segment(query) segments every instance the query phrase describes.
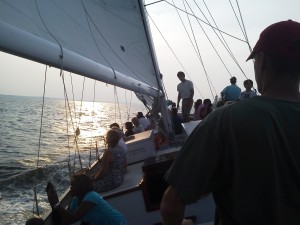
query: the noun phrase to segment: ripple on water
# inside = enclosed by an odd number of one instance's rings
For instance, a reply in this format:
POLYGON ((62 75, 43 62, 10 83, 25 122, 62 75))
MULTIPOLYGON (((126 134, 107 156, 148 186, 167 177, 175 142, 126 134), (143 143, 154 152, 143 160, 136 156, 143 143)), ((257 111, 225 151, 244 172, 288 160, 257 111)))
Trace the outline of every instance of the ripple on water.
MULTIPOLYGON (((127 121, 128 115, 128 108, 124 105, 120 103, 120 111, 122 116, 117 115, 115 122, 115 103, 97 103, 83 102, 82 107, 80 102, 76 102, 76 117, 73 118, 73 124, 69 124, 69 132, 67 132, 65 113, 65 104, 64 100, 45 98, 44 114, 40 149, 39 147, 41 104, 43 98, 35 97, 30 97, 10 96, 0 95, 0 167, 0 224, 6 225, 25 224, 26 219, 32 216, 32 212, 35 207, 33 187, 36 186, 40 212, 43 213, 50 209, 45 192, 45 188, 49 180, 56 186, 58 194, 62 195, 69 185, 69 175, 68 160, 70 159, 71 170, 81 169, 79 159, 74 157, 76 146, 74 140, 74 130, 78 127, 82 130, 78 140, 78 146, 84 168, 89 165, 89 152, 91 148, 95 158, 95 142, 97 139, 99 149, 103 146, 103 137, 107 131, 110 124, 116 122, 121 126, 127 121), (39 151, 39 170, 36 169, 38 153, 39 151)), ((135 116, 136 112, 145 110, 141 104, 136 105, 132 103, 130 118, 135 116)), ((72 104, 71 109, 75 109, 72 104)))

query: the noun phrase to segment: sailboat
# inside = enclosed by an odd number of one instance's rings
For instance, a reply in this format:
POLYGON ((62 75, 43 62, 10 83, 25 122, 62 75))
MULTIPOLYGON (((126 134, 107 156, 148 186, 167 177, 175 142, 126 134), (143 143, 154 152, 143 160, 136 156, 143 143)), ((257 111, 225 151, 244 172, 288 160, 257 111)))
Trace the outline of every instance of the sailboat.
MULTIPOLYGON (((4 52, 18 56, 90 78, 135 92, 137 96, 145 106, 155 114, 160 112, 167 135, 172 133, 171 122, 168 114, 166 97, 149 27, 143 0, 99 0, 95 1, 65 0, 40 1, 32 0, 26 2, 14 0, 1 0, 0 5, 0 50, 4 52)), ((131 224, 156 224, 161 222, 159 211, 159 204, 163 191, 166 187, 162 177, 172 162, 179 148, 174 148, 158 152, 152 147, 143 154, 129 162, 128 171, 123 185, 116 189, 103 194, 104 198, 113 206, 125 215, 131 224)), ((187 207, 186 216, 195 219, 199 224, 213 221, 215 208, 212 198, 210 195, 187 207)), ((145 132, 146 138, 141 137, 141 144, 144 149, 151 137, 150 132, 145 132)), ((68 189, 61 198, 61 202, 66 205, 70 197, 68 189)), ((46 224, 56 224, 51 213, 45 216, 46 224)), ((133 148, 136 143, 131 143, 133 148)))

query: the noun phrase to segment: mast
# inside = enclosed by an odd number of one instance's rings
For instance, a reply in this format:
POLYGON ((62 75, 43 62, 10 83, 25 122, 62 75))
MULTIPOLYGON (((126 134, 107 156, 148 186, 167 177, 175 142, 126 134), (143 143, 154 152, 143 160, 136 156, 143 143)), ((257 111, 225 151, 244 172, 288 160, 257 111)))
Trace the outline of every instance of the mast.
POLYGON ((149 30, 149 24, 148 20, 146 16, 144 5, 144 0, 138 0, 139 5, 141 14, 143 21, 145 31, 149 47, 152 61, 155 72, 156 77, 159 88, 162 94, 161 96, 157 96, 157 98, 160 103, 161 108, 162 120, 165 130, 167 133, 170 138, 170 136, 174 136, 170 117, 170 113, 169 113, 166 99, 165 92, 164 92, 161 80, 161 73, 160 73, 158 65, 156 56, 154 50, 152 37, 149 30))

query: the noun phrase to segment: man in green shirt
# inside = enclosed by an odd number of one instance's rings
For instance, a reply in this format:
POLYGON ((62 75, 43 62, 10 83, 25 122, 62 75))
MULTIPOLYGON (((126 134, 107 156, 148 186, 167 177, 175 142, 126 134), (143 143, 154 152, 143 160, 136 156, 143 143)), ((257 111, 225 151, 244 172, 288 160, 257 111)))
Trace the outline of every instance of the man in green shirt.
POLYGON ((300 23, 289 20, 273 24, 263 31, 249 58, 255 61, 254 66, 256 82, 261 95, 219 108, 213 112, 195 129, 178 154, 175 161, 165 177, 170 186, 166 190, 161 203, 161 212, 164 225, 180 225, 184 216, 184 210, 186 205, 201 198, 205 194, 212 193, 216 206, 216 224, 229 225, 241 224, 246 225, 260 224, 269 225, 295 225, 300 223, 300 131, 300 96, 299 92, 300 74, 300 23))

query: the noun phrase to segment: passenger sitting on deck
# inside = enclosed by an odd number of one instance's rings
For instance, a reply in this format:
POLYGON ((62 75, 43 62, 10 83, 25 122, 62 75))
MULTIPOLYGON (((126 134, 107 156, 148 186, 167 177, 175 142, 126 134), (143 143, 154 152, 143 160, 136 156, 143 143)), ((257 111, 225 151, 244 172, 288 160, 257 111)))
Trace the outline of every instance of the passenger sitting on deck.
POLYGON ((241 90, 236 84, 237 80, 236 77, 231 77, 230 80, 231 85, 227 86, 222 90, 221 94, 222 98, 225 102, 230 101, 235 101, 239 100, 241 92, 241 90))
POLYGON ((195 103, 194 104, 194 120, 200 120, 200 116, 199 111, 200 107, 202 104, 202 99, 197 99, 195 103))
POLYGON ((138 118, 139 122, 143 127, 145 131, 149 130, 150 128, 150 120, 149 120, 146 118, 144 116, 142 112, 138 112, 136 116, 138 118))
POLYGON ((125 136, 128 137, 132 135, 134 135, 133 129, 133 125, 132 122, 126 122, 125 125, 126 131, 125 132, 125 136))
POLYGON ((118 142, 118 146, 124 149, 127 154, 127 146, 125 142, 134 138, 134 136, 131 136, 127 137, 123 132, 120 127, 118 123, 114 123, 110 125, 111 130, 112 129, 116 129, 119 132, 121 137, 119 141, 118 142))
POLYGON ((123 132, 122 132, 120 128, 116 127, 112 127, 111 129, 116 130, 118 133, 119 131, 120 138, 117 144, 117 147, 122 148, 125 152, 127 155, 128 148, 123 138, 122 137, 123 132))
POLYGON ((143 127, 139 122, 139 119, 137 117, 133 117, 135 118, 132 118, 132 122, 134 125, 134 126, 133 130, 134 134, 140 133, 144 131, 145 131, 143 127))
POLYGON ((182 133, 182 127, 181 123, 183 122, 182 118, 177 114, 177 108, 172 108, 171 111, 172 129, 173 127, 174 134, 177 135, 182 133))
POLYGON ((99 225, 97 224, 106 225, 128 225, 126 218, 119 212, 107 203, 98 193, 93 190, 93 184, 91 180, 87 175, 83 174, 74 174, 71 179, 71 186, 70 190, 73 197, 69 206, 68 210, 67 210, 59 204, 57 193, 50 190, 47 193, 49 202, 53 210, 55 210, 62 218, 62 224, 72 224, 78 221, 80 224, 99 225))
POLYGON ((100 171, 92 176, 92 180, 94 183, 95 190, 98 192, 108 191, 121 185, 124 179, 124 175, 126 171, 127 163, 126 154, 124 150, 118 144, 119 138, 120 140, 120 135, 118 131, 114 129, 112 129, 107 132, 106 139, 107 148, 104 153, 101 159, 101 164, 100 171))
POLYGON ((204 99, 203 103, 203 107, 201 108, 199 112, 200 118, 202 120, 210 113, 212 112, 212 107, 211 100, 209 99, 204 99))

